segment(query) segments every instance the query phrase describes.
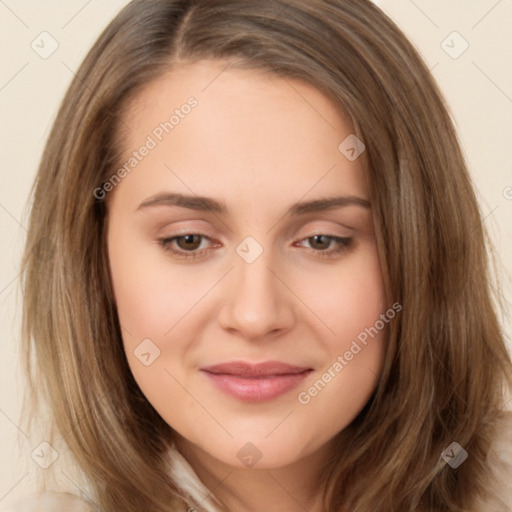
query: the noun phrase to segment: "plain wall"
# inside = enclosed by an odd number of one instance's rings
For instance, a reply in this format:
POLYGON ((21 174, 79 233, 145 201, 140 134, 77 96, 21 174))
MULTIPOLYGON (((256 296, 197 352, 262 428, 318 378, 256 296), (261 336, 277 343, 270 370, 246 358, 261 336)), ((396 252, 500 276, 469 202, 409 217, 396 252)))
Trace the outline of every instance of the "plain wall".
MULTIPOLYGON (((20 427, 21 403, 23 384, 18 357, 20 314, 19 278, 21 253, 26 231, 26 202, 43 148, 59 104, 77 68, 95 39, 126 1, 49 0, 41 1, 6 0, 0 2, 0 35, 2 56, 0 72, 1 147, 0 186, 0 384, 0 508, 14 498, 34 489, 38 471, 43 471, 30 456, 44 439, 33 436, 29 438, 20 427), (32 47, 42 54, 51 50, 52 38, 59 44, 57 50, 47 58, 42 58, 32 47)), ((512 69, 509 62, 512 51, 512 2, 508 0, 428 0, 382 0, 376 3, 398 24, 419 50, 447 98, 480 199, 483 223, 491 230, 502 264, 499 281, 510 313, 512 309, 511 263, 512 243, 512 69), (456 56, 468 44, 467 50, 456 56)), ((510 341, 511 320, 502 319, 510 341)), ((68 489, 78 492, 70 480, 68 489)))

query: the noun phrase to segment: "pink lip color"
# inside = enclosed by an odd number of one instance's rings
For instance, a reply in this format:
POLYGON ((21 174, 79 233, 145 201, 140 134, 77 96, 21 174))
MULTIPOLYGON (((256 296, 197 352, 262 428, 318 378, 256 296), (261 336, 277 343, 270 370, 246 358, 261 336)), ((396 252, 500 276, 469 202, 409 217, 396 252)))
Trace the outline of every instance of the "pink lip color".
POLYGON ((257 364, 253 364, 237 361, 237 362, 221 364, 200 369, 219 389, 232 396, 246 402, 260 402, 273 399, 289 391, 294 388, 313 371, 309 368, 294 366, 278 362, 269 362, 257 364))

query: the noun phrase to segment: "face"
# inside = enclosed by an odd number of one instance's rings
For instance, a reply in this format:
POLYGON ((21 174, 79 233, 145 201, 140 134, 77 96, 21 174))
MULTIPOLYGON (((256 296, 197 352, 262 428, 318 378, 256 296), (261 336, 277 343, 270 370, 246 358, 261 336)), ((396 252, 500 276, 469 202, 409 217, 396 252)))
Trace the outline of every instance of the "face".
POLYGON ((108 203, 108 251, 116 303, 128 362, 139 386, 154 408, 190 448, 231 466, 245 468, 257 461, 259 468, 279 468, 321 451, 360 412, 376 387, 385 355, 386 305, 363 162, 351 139, 338 146, 354 132, 350 123, 331 101, 310 85, 297 81, 268 76, 259 71, 224 69, 227 64, 207 61, 180 66, 139 92, 122 116, 130 131, 121 142, 126 150, 115 180, 96 194, 106 194, 108 203))

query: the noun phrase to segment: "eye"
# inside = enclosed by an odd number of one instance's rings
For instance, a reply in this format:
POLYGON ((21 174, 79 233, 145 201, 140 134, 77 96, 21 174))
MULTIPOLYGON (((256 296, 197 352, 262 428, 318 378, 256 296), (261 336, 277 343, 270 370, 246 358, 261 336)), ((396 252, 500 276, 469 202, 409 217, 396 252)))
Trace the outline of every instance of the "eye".
POLYGON ((312 247, 313 252, 320 257, 331 257, 341 253, 348 249, 351 245, 353 241, 353 238, 347 237, 340 237, 332 235, 318 234, 308 237, 299 242, 302 247, 302 243, 307 241, 312 247), (329 249, 332 245, 333 241, 335 245, 334 249, 329 249))
POLYGON ((189 259, 194 259, 203 256, 207 249, 202 248, 201 250, 197 250, 201 245, 202 240, 211 240, 208 236, 200 234, 189 233, 172 237, 159 239, 159 243, 161 244, 165 251, 170 252, 171 254, 180 258, 189 259), (178 250, 174 249, 176 244, 178 246, 178 250))

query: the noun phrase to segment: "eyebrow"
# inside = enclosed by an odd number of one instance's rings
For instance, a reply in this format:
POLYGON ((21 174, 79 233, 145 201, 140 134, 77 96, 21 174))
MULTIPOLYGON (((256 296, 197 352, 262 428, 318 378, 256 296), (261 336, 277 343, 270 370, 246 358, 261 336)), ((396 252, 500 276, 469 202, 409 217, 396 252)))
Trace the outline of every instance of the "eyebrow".
MULTIPOLYGON (((197 196, 186 195, 177 193, 159 193, 143 201, 139 206, 136 211, 159 206, 176 206, 199 211, 222 214, 227 214, 228 210, 225 204, 218 201, 212 198, 197 196)), ((320 211, 350 206, 359 206, 368 209, 372 207, 368 200, 356 196, 351 195, 347 196, 337 196, 329 197, 303 202, 299 202, 292 205, 286 214, 295 216, 307 213, 320 211)))

